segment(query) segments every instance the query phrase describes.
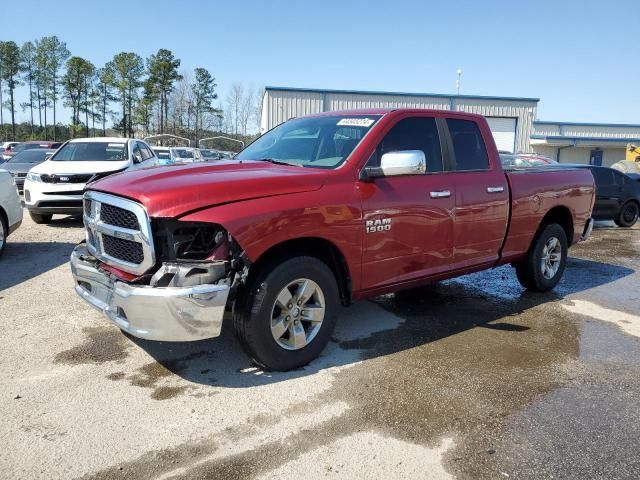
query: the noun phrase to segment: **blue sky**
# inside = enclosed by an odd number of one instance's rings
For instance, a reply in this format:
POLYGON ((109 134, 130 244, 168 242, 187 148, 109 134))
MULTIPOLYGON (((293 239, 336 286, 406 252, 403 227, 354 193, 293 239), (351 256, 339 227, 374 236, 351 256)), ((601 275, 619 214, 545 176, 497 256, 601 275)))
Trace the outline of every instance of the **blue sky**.
POLYGON ((135 51, 145 58, 159 48, 170 48, 182 61, 183 68, 206 67, 216 76, 222 99, 233 80, 256 86, 270 85, 304 87, 446 93, 455 93, 456 69, 463 68, 461 94, 540 97, 538 118, 548 120, 640 123, 640 1, 501 1, 312 1, 167 1, 40 1, 23 0, 4 3, 1 39, 20 43, 46 35, 59 35, 74 55, 84 56, 100 67, 118 51, 135 51))

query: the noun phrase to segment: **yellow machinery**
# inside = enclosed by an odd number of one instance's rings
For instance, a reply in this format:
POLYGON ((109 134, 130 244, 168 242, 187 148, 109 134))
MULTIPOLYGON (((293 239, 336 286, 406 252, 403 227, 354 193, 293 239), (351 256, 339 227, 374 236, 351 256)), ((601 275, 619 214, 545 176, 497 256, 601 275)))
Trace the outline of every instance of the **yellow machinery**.
POLYGON ((636 162, 640 163, 640 145, 636 145, 629 143, 631 144, 627 144, 626 153, 626 161, 636 162))

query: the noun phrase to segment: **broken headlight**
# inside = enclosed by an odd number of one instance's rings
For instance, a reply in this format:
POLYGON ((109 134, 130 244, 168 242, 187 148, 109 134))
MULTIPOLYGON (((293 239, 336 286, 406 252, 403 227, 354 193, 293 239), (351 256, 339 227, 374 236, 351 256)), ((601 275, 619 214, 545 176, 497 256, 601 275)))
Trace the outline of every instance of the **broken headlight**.
POLYGON ((216 224, 196 222, 183 222, 175 220, 154 219, 154 231, 156 254, 161 261, 198 261, 215 259, 224 260, 226 255, 222 250, 226 250, 228 243, 228 234, 224 228, 216 224))

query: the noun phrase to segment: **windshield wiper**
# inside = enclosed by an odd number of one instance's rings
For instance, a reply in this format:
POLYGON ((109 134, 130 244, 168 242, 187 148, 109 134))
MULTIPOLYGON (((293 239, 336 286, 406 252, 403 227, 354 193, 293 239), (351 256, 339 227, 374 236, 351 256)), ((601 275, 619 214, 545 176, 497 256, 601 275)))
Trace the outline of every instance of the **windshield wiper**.
POLYGON ((302 164, 286 162, 280 160, 276 160, 272 158, 259 158, 261 159, 257 159, 257 161, 263 161, 275 164, 293 166, 303 167, 303 165, 302 164))

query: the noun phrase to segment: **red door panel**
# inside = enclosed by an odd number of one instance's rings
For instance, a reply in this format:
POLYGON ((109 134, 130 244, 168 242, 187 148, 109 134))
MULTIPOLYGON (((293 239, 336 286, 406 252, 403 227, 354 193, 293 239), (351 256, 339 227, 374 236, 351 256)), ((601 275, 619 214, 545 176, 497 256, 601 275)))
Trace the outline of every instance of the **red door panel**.
POLYGON ((453 216, 455 204, 455 194, 452 179, 449 174, 427 174, 423 175, 378 178, 374 182, 360 183, 363 209, 363 247, 362 284, 364 290, 405 281, 446 271, 451 268, 453 243, 453 216), (443 192, 450 191, 450 197, 431 198, 431 192, 443 192), (371 222, 367 230, 367 222, 371 222))
POLYGON ((456 200, 454 230, 454 269, 468 267, 496 261, 506 234, 509 210, 508 185, 504 173, 500 171, 486 171, 484 172, 470 172, 452 173, 455 178, 456 200))

